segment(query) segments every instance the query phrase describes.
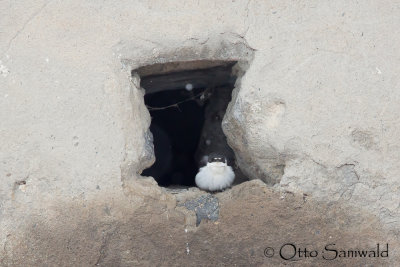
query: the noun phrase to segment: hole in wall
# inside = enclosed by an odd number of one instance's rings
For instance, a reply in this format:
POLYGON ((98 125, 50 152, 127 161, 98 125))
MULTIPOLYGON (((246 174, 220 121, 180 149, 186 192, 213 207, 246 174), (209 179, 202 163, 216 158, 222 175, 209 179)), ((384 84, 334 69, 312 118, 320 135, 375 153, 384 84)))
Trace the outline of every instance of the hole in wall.
POLYGON ((142 67, 133 71, 139 75, 141 81, 140 85, 145 91, 144 99, 152 119, 150 128, 153 138, 155 161, 153 165, 143 171, 141 175, 154 177, 160 186, 168 187, 185 186, 183 187, 195 186, 195 177, 200 167, 206 164, 208 155, 214 152, 224 155, 236 174, 235 184, 248 180, 242 173, 236 164, 234 152, 229 146, 222 130, 221 124, 231 97, 235 82, 237 77, 232 70, 237 61, 216 61, 200 60, 187 62, 174 62, 163 64, 156 64, 142 67))

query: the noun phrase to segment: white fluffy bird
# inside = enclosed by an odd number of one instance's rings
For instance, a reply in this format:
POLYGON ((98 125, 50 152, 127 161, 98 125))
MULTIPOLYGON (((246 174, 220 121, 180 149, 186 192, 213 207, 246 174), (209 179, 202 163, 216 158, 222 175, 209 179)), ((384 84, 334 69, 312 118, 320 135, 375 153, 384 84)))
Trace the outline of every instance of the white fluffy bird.
POLYGON ((231 186, 235 178, 235 175, 231 167, 227 165, 227 161, 225 157, 216 155, 214 156, 209 156, 206 166, 200 168, 195 178, 196 185, 201 189, 209 191, 213 191, 222 190, 227 188, 231 186))

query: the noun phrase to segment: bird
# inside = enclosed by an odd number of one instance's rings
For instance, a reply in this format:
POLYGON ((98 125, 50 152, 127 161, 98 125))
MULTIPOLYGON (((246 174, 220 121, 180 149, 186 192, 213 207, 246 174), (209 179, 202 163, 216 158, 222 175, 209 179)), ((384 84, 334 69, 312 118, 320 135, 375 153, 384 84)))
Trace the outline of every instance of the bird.
POLYGON ((200 189, 213 192, 214 191, 221 191, 231 186, 235 178, 235 174, 232 168, 227 164, 227 160, 225 156, 214 153, 212 153, 207 157, 208 161, 206 165, 200 168, 195 178, 195 183, 200 189))

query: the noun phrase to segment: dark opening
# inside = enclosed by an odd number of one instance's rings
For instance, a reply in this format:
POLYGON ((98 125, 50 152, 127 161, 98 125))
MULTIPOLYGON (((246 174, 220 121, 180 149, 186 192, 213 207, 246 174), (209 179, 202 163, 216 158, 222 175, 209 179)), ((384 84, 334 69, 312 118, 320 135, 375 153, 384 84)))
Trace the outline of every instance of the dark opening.
POLYGON ((222 153, 237 173, 238 169, 234 165, 234 153, 227 143, 221 127, 222 120, 229 102, 236 78, 232 73, 232 67, 236 62, 197 61, 193 62, 180 62, 151 65, 135 70, 141 76, 141 86, 146 90, 145 103, 152 117, 150 129, 152 133, 156 161, 151 167, 143 171, 142 175, 154 177, 161 187, 174 185, 191 186, 195 185, 195 176, 201 166, 205 156, 212 152, 222 153))

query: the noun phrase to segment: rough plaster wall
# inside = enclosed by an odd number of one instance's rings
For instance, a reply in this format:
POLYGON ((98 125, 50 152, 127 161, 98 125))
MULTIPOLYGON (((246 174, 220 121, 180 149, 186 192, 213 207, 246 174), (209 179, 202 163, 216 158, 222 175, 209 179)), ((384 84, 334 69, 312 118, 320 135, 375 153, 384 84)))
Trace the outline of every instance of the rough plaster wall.
MULTIPOLYGON (((266 239, 251 241, 261 233, 273 236, 276 245, 285 238, 324 245, 330 229, 339 229, 335 236, 344 240, 368 240, 367 244, 390 241, 395 246, 400 224, 399 139, 399 38, 397 32, 400 22, 398 3, 331 1, 124 1, 102 2, 74 1, 1 1, 0 6, 0 206, 0 250, 3 265, 56 264, 67 265, 72 262, 86 264, 118 262, 121 266, 150 262, 156 258, 143 256, 139 259, 121 252, 120 248, 132 246, 139 251, 145 249, 163 251, 167 245, 180 253, 176 260, 185 261, 186 243, 197 242, 199 250, 192 249, 192 261, 198 262, 208 256, 215 262, 227 261, 224 251, 236 250, 244 244, 248 249, 229 260, 252 259, 254 264, 271 264, 258 254, 266 239), (266 212, 258 207, 273 203, 280 195, 272 192, 270 198, 252 194, 251 187, 266 188, 263 184, 250 182, 237 189, 243 194, 239 202, 224 201, 232 191, 220 194, 221 224, 205 223, 191 230, 195 237, 187 239, 177 237, 174 242, 155 245, 164 236, 160 233, 152 235, 152 228, 168 229, 184 225, 195 227, 195 214, 176 206, 177 196, 164 192, 150 179, 136 180, 137 173, 153 160, 146 147, 146 130, 151 120, 144 107, 137 80, 129 81, 130 69, 157 59, 175 60, 173 55, 211 58, 224 41, 228 50, 239 40, 255 50, 254 57, 239 85, 225 120, 225 130, 237 123, 229 138, 241 137, 245 146, 236 143, 243 166, 249 164, 248 174, 261 178, 277 190, 305 194, 313 199, 306 208, 315 212, 304 221, 304 227, 318 218, 323 237, 319 239, 300 233, 286 235, 304 214, 293 212, 268 221, 264 214, 276 215, 290 203, 275 204, 266 212), (343 213, 320 216, 321 211, 315 208, 325 203, 343 213), (203 254, 202 242, 212 239, 220 249, 203 254), (170 210, 174 213, 173 220, 162 227, 164 220, 156 215, 170 210), (270 230, 281 224, 286 226, 276 236, 270 230), (202 44, 212 49, 202 55, 202 44), (253 220, 251 215, 243 212, 250 210, 259 219, 253 220), (151 218, 157 222, 142 229, 151 218), (226 232, 215 241, 211 235, 226 232), (239 218, 242 223, 238 228, 232 227, 239 218), (152 241, 137 247, 150 236, 152 241), (239 206, 243 201, 249 202, 249 206, 239 206), (113 240, 113 233, 123 241, 113 240), (235 241, 223 250, 230 239, 235 241), (112 227, 122 227, 120 233, 112 227)), ((394 263, 400 254, 395 250, 391 259, 394 263)))
POLYGON ((271 6, 273 16, 251 16, 251 23, 258 25, 268 20, 265 38, 256 38, 251 27, 246 36, 248 43, 255 48, 268 46, 257 54, 243 82, 249 90, 240 91, 258 110, 249 117, 258 119, 264 113, 264 121, 255 125, 260 136, 254 135, 254 143, 263 141, 274 146, 285 159, 286 166, 280 185, 286 190, 304 192, 321 200, 336 201, 341 193, 347 191, 347 201, 359 207, 364 207, 379 215, 391 229, 398 229, 400 213, 400 186, 398 177, 400 169, 398 138, 400 128, 398 123, 399 105, 399 77, 396 72, 399 62, 399 54, 396 47, 400 40, 399 35, 393 33, 400 24, 400 19, 397 15, 398 3, 392 3, 391 8, 387 8, 374 1, 367 4, 343 4, 319 2, 298 5, 297 13, 293 11, 293 6, 271 6), (278 104, 272 109, 267 104, 274 99, 279 99, 278 104))

